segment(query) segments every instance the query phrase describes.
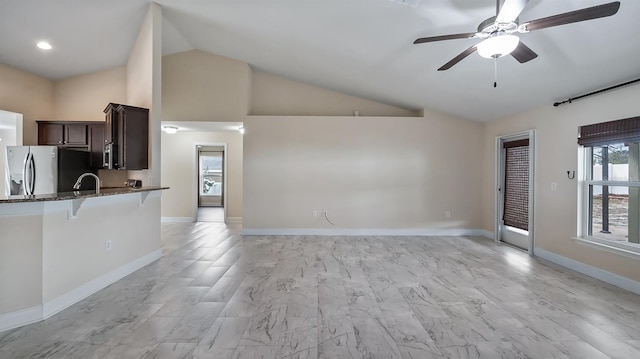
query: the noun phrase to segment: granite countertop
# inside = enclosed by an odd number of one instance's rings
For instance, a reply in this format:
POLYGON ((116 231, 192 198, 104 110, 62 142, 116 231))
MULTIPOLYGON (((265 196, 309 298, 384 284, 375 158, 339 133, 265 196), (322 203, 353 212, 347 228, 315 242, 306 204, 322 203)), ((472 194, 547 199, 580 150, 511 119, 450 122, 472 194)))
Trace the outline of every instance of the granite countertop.
POLYGON ((75 199, 80 198, 85 198, 116 195, 159 190, 169 189, 169 187, 155 186, 146 186, 148 187, 133 188, 129 187, 101 188, 98 194, 95 190, 81 191, 65 192, 27 196, 23 195, 7 196, 0 196, 0 204, 9 203, 37 202, 46 201, 58 201, 75 199))

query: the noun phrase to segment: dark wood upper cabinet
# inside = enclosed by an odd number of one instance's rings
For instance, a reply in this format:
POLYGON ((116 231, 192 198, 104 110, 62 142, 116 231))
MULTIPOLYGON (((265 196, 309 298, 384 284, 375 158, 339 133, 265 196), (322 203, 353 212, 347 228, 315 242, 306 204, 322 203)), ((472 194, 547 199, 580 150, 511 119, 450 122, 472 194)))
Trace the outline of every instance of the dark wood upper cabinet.
POLYGON ((87 126, 87 131, 88 137, 87 141, 89 149, 91 153, 90 162, 92 168, 103 168, 103 156, 104 146, 105 130, 106 128, 104 123, 92 123, 87 126))
POLYGON ((51 145, 60 146, 64 145, 64 123, 59 123, 49 122, 37 121, 38 125, 38 145, 51 145))
POLYGON ((38 129, 38 145, 47 145, 78 149, 91 152, 90 163, 92 168, 102 168, 103 163, 102 159, 104 147, 104 141, 105 123, 101 122, 75 121, 37 121, 38 129))
POLYGON ((105 116, 105 123, 104 142, 105 144, 112 143, 117 140, 117 109, 119 105, 114 103, 109 103, 104 110, 105 116))
POLYGON ((74 146, 76 145, 80 146, 84 146, 88 145, 87 136, 87 124, 81 123, 78 124, 75 123, 71 124, 65 124, 64 127, 64 140, 63 138, 64 145, 70 146, 74 146))
POLYGON ((149 118, 149 109, 124 105, 120 105, 116 108, 117 120, 117 124, 115 132, 116 134, 114 142, 117 155, 114 162, 117 163, 116 168, 130 170, 135 170, 148 169, 149 118))
POLYGON ((38 144, 41 145, 68 146, 68 147, 87 146, 87 122, 74 122, 52 121, 37 121, 38 125, 38 144))
POLYGON ((149 110, 145 108, 113 103, 109 103, 104 111, 105 115, 105 143, 110 145, 110 164, 110 168, 115 169, 135 170, 148 169, 149 117, 149 110))

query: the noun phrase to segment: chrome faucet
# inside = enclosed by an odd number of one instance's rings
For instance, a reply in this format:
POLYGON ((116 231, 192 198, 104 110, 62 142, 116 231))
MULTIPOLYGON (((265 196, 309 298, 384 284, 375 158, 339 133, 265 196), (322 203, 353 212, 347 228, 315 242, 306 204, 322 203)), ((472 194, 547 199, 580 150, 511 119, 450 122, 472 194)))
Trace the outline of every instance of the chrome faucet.
POLYGON ((96 181, 96 193, 100 193, 100 181, 98 176, 92 173, 85 173, 81 175, 80 175, 73 187, 74 190, 79 190, 81 185, 82 180, 87 176, 92 176, 96 181))

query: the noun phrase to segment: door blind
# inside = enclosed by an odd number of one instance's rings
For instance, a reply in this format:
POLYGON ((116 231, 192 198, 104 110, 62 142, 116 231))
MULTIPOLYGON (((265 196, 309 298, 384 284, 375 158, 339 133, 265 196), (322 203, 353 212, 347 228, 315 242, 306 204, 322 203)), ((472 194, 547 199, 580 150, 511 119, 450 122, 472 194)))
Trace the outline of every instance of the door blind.
POLYGON ((509 142, 504 143, 505 153, 505 172, 503 221, 505 225, 525 230, 528 230, 528 218, 529 180, 529 139, 509 142))

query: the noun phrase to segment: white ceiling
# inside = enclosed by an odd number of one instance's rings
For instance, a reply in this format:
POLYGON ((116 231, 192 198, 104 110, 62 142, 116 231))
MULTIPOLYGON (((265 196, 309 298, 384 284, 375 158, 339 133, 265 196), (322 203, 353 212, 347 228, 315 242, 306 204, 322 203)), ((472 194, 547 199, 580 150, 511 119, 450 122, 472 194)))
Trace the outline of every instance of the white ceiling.
MULTIPOLYGON (((520 35, 521 40, 541 56, 522 65, 509 56, 498 60, 498 88, 493 88, 493 62, 474 53, 449 70, 440 72, 435 70, 473 44, 475 40, 464 39, 416 45, 411 44, 418 37, 475 31, 480 22, 495 14, 495 2, 491 0, 411 0, 413 7, 386 0, 156 0, 163 8, 163 53, 168 54, 195 48, 244 61, 256 69, 333 90, 411 109, 425 108, 479 121, 491 120, 619 83, 640 77, 640 31, 637 26, 640 15, 640 0, 622 0, 619 13, 611 17, 546 29, 520 35)), ((58 79, 125 64, 150 0, 1 0, 0 8, 0 62, 52 79, 58 79), (41 39, 48 39, 55 48, 47 53, 37 49, 34 44, 41 39)), ((608 2, 612 0, 531 0, 520 16, 521 22, 608 2)))

